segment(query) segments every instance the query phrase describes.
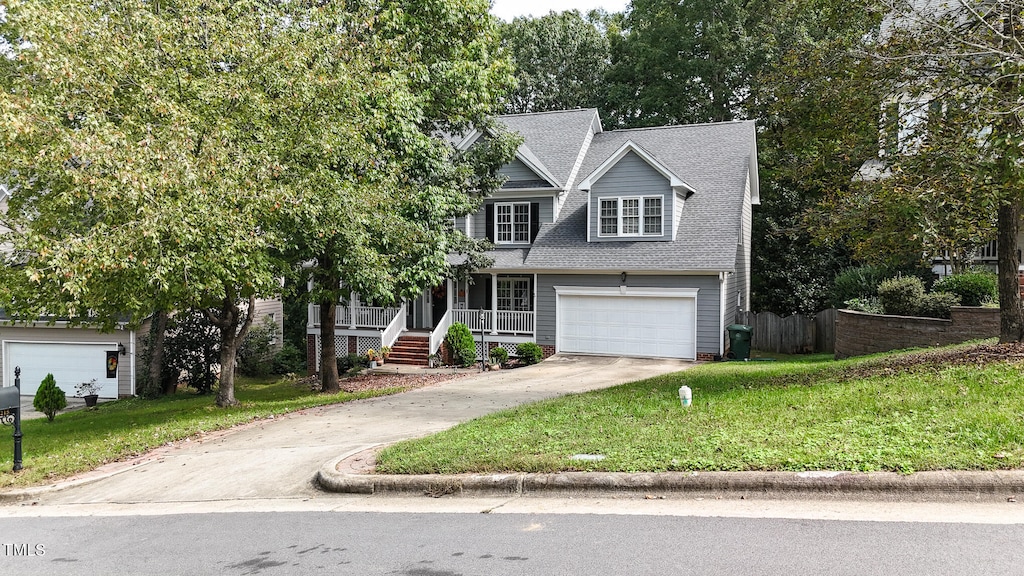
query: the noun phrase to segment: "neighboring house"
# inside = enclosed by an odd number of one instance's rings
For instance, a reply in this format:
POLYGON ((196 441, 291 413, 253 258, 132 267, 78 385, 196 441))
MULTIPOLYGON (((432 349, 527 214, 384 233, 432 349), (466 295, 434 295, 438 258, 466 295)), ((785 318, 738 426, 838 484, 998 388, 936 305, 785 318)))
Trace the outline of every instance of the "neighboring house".
MULTIPOLYGON (((13 321, 0 309, 0 368, 2 372, 2 386, 13 386, 15 382, 14 368, 21 367, 21 395, 33 395, 47 373, 53 373, 57 384, 69 397, 75 395, 75 385, 95 378, 101 386, 99 395, 102 399, 135 396, 137 374, 147 368, 138 364, 141 342, 140 337, 148 332, 144 328, 140 331, 130 329, 122 322, 111 332, 101 332, 93 328, 70 326, 65 320, 42 318, 31 322, 13 321), (108 366, 112 356, 116 357, 116 365, 108 366)), ((271 300, 257 300, 254 323, 258 323, 269 317, 279 326, 275 348, 280 349, 283 326, 283 304, 278 298, 271 300)), ((4 209, 9 191, 0 183, 0 210, 4 209)))
MULTIPOLYGON (((726 327, 734 321, 736 312, 750 306, 751 205, 760 203, 754 122, 732 122, 604 132, 596 109, 501 116, 497 120, 525 139, 514 159, 500 170, 508 179, 477 213, 454 223, 472 237, 491 239, 493 266, 477 271, 469 282, 449 280, 396 308, 365 307, 354 293, 337 307, 337 354, 360 353, 386 345, 394 346, 392 360, 425 363, 427 352, 436 352, 452 322, 463 322, 489 349, 499 345, 513 353, 520 342, 536 342, 547 356, 556 352, 692 359, 710 359, 726 352, 726 327)), ((318 366, 319 307, 310 305, 308 331, 309 366, 318 366)), ((484 135, 477 130, 454 145, 465 150, 484 135)))
POLYGON ((21 395, 33 395, 47 373, 52 373, 58 386, 70 397, 75 395, 75 385, 95 378, 101 386, 100 398, 113 398, 134 396, 136 388, 137 333, 120 324, 113 332, 104 333, 94 329, 68 326, 67 322, 40 320, 36 322, 9 324, 9 320, 0 314, 0 347, 2 354, 3 386, 13 386, 15 382, 14 368, 21 367, 21 395), (116 365, 110 367, 111 356, 116 360, 116 365))

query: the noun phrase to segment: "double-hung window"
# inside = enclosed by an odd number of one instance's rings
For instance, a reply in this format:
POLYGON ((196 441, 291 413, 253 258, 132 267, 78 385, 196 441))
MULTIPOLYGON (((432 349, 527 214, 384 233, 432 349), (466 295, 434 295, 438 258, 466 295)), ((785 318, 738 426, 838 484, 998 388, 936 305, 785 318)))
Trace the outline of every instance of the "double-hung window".
POLYGON ((663 236, 663 200, 661 196, 650 196, 648 197, 623 197, 601 198, 599 202, 599 237, 663 236))
POLYGON ((530 244, 530 203, 496 203, 494 207, 495 221, 495 243, 500 244, 530 244))
POLYGON ((497 282, 497 309, 501 311, 530 311, 532 302, 530 287, 530 280, 527 278, 499 278, 497 282))

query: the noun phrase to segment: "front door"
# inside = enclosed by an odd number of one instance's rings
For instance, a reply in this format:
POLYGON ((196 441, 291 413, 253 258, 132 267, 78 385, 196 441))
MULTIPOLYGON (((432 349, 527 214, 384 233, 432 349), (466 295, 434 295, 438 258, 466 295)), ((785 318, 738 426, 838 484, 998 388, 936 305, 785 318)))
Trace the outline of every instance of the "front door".
POLYGON ((438 321, 442 319, 447 310, 447 293, 446 282, 434 287, 430 292, 430 307, 431 311, 430 328, 435 327, 438 321))

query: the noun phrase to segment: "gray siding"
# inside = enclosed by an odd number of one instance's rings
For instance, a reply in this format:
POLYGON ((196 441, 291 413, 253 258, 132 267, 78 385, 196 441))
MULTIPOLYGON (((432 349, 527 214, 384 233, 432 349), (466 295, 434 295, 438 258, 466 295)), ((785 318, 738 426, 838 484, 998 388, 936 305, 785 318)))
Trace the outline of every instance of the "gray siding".
POLYGON ((517 158, 500 168, 498 173, 507 177, 506 185, 518 182, 534 182, 544 178, 537 174, 517 158))
MULTIPOLYGON (((680 288, 699 288, 697 299, 697 353, 719 353, 720 331, 720 283, 717 275, 697 276, 651 276, 629 275, 626 284, 631 287, 680 288)), ((536 331, 538 344, 555 346, 556 342, 556 303, 554 285, 570 286, 616 287, 620 285, 620 274, 606 275, 581 275, 565 274, 545 275, 538 275, 536 331)))
POLYGON ((590 240, 596 242, 619 241, 671 240, 672 226, 672 219, 675 213, 674 205, 675 195, 671 188, 669 180, 635 153, 629 151, 595 183, 590 192, 590 214, 589 218, 590 240), (599 199, 603 197, 636 196, 639 195, 659 195, 663 197, 662 214, 662 236, 599 237, 599 199))
POLYGON ((473 238, 486 238, 486 206, 496 204, 494 203, 521 202, 539 203, 540 219, 541 224, 553 222, 554 214, 554 198, 550 196, 544 197, 524 197, 493 199, 486 200, 484 204, 478 212, 471 216, 473 220, 471 224, 472 234, 473 238))

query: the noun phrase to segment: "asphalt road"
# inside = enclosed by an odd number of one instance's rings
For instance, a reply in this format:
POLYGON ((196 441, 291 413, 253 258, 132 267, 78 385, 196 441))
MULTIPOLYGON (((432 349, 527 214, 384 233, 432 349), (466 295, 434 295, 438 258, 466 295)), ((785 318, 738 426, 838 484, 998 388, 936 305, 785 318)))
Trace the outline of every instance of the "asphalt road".
POLYGON ((839 521, 795 519, 706 518, 673 516, 560 514, 451 514, 339 512, 278 512, 141 516, 0 518, 0 573, 62 576, 127 574, 192 575, 311 574, 436 576, 507 575, 744 575, 812 574, 847 575, 882 574, 918 575, 1021 574, 1024 569, 1024 525, 839 521))

